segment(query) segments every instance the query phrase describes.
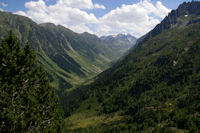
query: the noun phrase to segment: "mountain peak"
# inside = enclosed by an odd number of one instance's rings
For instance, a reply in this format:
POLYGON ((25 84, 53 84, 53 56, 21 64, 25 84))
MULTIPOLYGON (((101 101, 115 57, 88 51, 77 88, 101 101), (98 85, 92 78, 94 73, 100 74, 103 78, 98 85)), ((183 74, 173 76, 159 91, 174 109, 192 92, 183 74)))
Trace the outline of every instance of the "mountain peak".
POLYGON ((131 37, 136 39, 137 38, 128 33, 126 34, 125 32, 124 34, 122 33, 114 35, 104 36, 99 37, 103 40, 105 39, 118 38, 131 37))
MULTIPOLYGON (((200 2, 196 1, 191 1, 193 2, 185 2, 180 5, 176 10, 172 10, 168 15, 169 16, 166 16, 162 22, 155 27, 155 28, 140 39, 139 40, 137 43, 137 44, 141 42, 141 41, 145 41, 151 37, 153 37, 161 33, 161 32, 170 28, 178 23, 177 18, 183 17, 194 16, 200 15, 200 2)), ((189 24, 189 21, 188 22, 189 24)))
POLYGON ((175 11, 177 14, 177 16, 192 15, 200 15, 200 2, 196 1, 191 1, 193 2, 185 2, 179 6, 177 10, 175 11))
POLYGON ((136 43, 136 37, 133 36, 129 34, 116 34, 118 35, 115 35, 103 36, 99 38, 104 42, 105 42, 111 46, 116 47, 114 48, 120 49, 120 50, 123 54, 125 51, 125 49, 129 49, 135 45, 136 43))

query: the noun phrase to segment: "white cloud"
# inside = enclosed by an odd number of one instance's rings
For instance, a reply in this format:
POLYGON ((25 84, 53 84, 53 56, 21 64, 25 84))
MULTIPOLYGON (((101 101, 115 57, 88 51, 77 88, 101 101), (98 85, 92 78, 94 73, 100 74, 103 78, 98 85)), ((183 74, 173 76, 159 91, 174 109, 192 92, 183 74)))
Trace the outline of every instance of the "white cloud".
POLYGON ((96 34, 85 25, 83 24, 79 25, 77 25, 69 26, 70 29, 74 31, 78 31, 79 33, 88 32, 92 34, 96 34))
POLYGON ((92 9, 93 8, 93 4, 91 0, 58 0, 57 5, 61 5, 67 7, 77 8, 82 9, 92 9))
MULTIPOLYGON (((40 1, 35 1, 27 2, 25 5, 25 6, 28 10, 27 12, 19 11, 15 13, 17 14, 27 16, 28 16, 32 19, 38 23, 52 22, 52 23, 64 25, 68 27, 75 27, 79 26, 82 27, 82 25, 90 24, 95 23, 98 21, 94 14, 89 14, 86 12, 78 8, 82 8, 84 7, 80 5, 76 5, 76 3, 71 2, 71 7, 66 4, 69 4, 70 0, 58 0, 56 4, 54 5, 47 6, 45 2, 42 0, 38 0, 40 1)), ((89 8, 89 6, 85 6, 84 8, 89 8)))
POLYGON ((106 9, 103 5, 93 3, 92 0, 57 0, 56 4, 47 6, 44 0, 39 0, 37 1, 31 1, 26 3, 25 6, 28 10, 27 12, 19 11, 15 13, 17 14, 27 16, 39 23, 51 22, 55 24, 60 24, 75 31, 80 33, 85 31, 99 35, 105 35, 123 33, 130 33, 138 37, 146 33, 150 30, 157 24, 160 22, 160 19, 164 18, 168 13, 171 10, 167 8, 159 1, 154 5, 150 0, 142 0, 136 4, 128 5, 123 5, 109 12, 103 16, 98 19, 94 14, 85 12, 85 9, 90 9, 90 10, 95 8, 106 9))
POLYGON ((1 4, 3 7, 7 7, 8 5, 7 4, 2 2, 1 4))
POLYGON ((156 15, 162 17, 160 18, 164 18, 166 15, 167 14, 171 11, 171 10, 167 8, 163 5, 162 4, 159 0, 156 4, 156 9, 158 9, 154 11, 156 15))
POLYGON ((146 33, 151 30, 154 26, 160 22, 160 19, 164 18, 168 13, 171 10, 162 5, 162 4, 159 0, 154 6, 150 0, 141 0, 140 2, 135 4, 129 5, 123 5, 119 8, 117 8, 111 11, 99 19, 104 26, 105 27, 109 27, 110 30, 104 28, 102 28, 106 30, 104 32, 99 26, 99 31, 96 32, 99 34, 103 34, 101 33, 108 34, 116 34, 122 32, 126 33, 130 33, 138 37, 145 34, 146 33))
POLYGON ((0 10, 0 11, 4 11, 1 7, 0 10))
POLYGON ((17 11, 19 12, 14 13, 22 16, 23 16, 30 17, 28 16, 27 15, 26 13, 22 11, 17 11))
POLYGON ((105 9, 105 6, 98 4, 93 4, 92 0, 58 0, 57 5, 62 5, 62 6, 75 8, 82 9, 91 9, 98 8, 105 9))
POLYGON ((94 8, 104 9, 105 10, 106 9, 104 5, 96 4, 95 3, 94 8))

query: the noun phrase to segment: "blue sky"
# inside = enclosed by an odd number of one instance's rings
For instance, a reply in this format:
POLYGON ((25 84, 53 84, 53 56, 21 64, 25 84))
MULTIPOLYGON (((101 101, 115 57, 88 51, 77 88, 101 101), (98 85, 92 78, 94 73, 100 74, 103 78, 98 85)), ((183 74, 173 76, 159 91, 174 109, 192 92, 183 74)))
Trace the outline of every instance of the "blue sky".
POLYGON ((60 24, 77 32, 88 32, 99 35, 106 35, 122 33, 129 33, 137 37, 139 37, 144 34, 150 30, 164 18, 172 9, 177 9, 178 5, 184 2, 189 0, 131 0, 31 0, 0 0, 0 6, 1 10, 12 12, 21 15, 26 16, 38 23, 42 23, 49 22, 56 24, 60 24))
MULTIPOLYGON (((111 10, 117 8, 115 7, 119 7, 123 4, 125 4, 129 5, 135 3, 137 3, 141 0, 93 0, 94 3, 98 3, 104 5, 106 8, 106 10, 102 10, 96 9, 91 11, 91 10, 86 11, 89 12, 94 13, 97 17, 101 17, 102 16, 106 13, 107 13, 111 10)), ((26 4, 24 3, 31 1, 32 0, 27 0, 0 0, 1 3, 3 3, 7 4, 7 7, 3 7, 1 4, 0 7, 1 8, 7 11, 12 12, 16 12, 20 10, 27 11, 27 10, 24 5, 26 4)), ((175 9, 179 6, 178 5, 186 1, 192 1, 190 0, 160 0, 165 6, 171 9, 175 9)), ((47 3, 48 5, 55 4, 57 0, 51 0, 47 1, 47 3)), ((154 4, 157 0, 151 0, 154 4)), ((33 0, 32 1, 36 1, 38 0, 33 0)))

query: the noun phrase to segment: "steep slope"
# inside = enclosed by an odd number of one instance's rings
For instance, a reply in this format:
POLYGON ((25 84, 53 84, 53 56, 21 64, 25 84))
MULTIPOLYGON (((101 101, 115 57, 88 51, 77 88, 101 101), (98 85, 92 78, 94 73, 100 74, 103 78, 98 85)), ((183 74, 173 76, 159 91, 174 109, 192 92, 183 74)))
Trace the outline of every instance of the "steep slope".
MULTIPOLYGON (((151 37, 153 37, 157 35, 163 31, 168 29, 174 26, 177 26, 177 24, 182 24, 182 26, 184 26, 183 24, 187 24, 187 21, 182 20, 184 21, 178 23, 179 20, 176 18, 183 17, 183 16, 186 17, 189 15, 195 15, 199 16, 200 14, 200 4, 197 2, 193 2, 187 3, 185 2, 179 6, 177 10, 172 10, 171 13, 169 13, 167 17, 165 17, 163 21, 159 24, 151 31, 143 37, 140 39, 139 39, 141 43, 142 40, 146 41, 147 40, 151 37)), ((196 21, 195 19, 195 21, 199 22, 199 18, 198 17, 196 21)))
MULTIPOLYGON (((88 132, 157 132, 167 133, 188 132, 198 133, 200 130, 200 68, 200 23, 199 18, 200 8, 200 2, 187 2, 189 3, 184 3, 175 11, 173 11, 162 21, 160 25, 164 24, 164 22, 169 16, 174 17, 175 23, 167 23, 171 26, 166 29, 162 29, 159 33, 152 36, 149 36, 142 41, 123 60, 110 69, 99 75, 93 83, 73 91, 68 96, 70 104, 66 110, 68 115, 72 115, 67 120, 67 131, 88 132), (182 12, 187 12, 187 15, 183 14, 178 16, 171 16, 172 13, 180 11, 183 8, 182 12), (76 101, 72 99, 76 97, 76 101)), ((156 28, 149 33, 150 35, 156 28)))
MULTIPOLYGON (((86 80, 98 74, 109 67, 111 62, 116 60, 124 54, 119 49, 113 49, 112 45, 109 45, 96 36, 86 33, 78 34, 64 27, 59 25, 58 26, 49 23, 43 24, 38 25, 28 18, 22 16, 14 15, 10 13, 0 12, 0 37, 5 36, 9 30, 13 30, 16 35, 21 39, 23 45, 28 41, 31 45, 32 48, 36 51, 39 62, 41 64, 45 67, 47 73, 52 85, 60 94, 67 89, 76 87, 82 83, 86 80)), ((125 53, 126 50, 123 49, 125 53)))

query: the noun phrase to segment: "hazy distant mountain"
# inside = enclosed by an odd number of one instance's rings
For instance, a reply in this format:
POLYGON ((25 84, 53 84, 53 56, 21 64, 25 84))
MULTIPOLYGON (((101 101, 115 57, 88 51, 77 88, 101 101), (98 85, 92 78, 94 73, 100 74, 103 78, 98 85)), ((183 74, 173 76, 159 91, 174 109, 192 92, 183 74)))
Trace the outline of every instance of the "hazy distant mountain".
POLYGON ((135 39, 137 38, 129 34, 125 35, 127 34, 120 34, 116 35, 104 36, 100 37, 100 39, 111 46, 112 46, 113 49, 117 49, 116 50, 121 52, 122 54, 135 45, 137 39, 135 39))

